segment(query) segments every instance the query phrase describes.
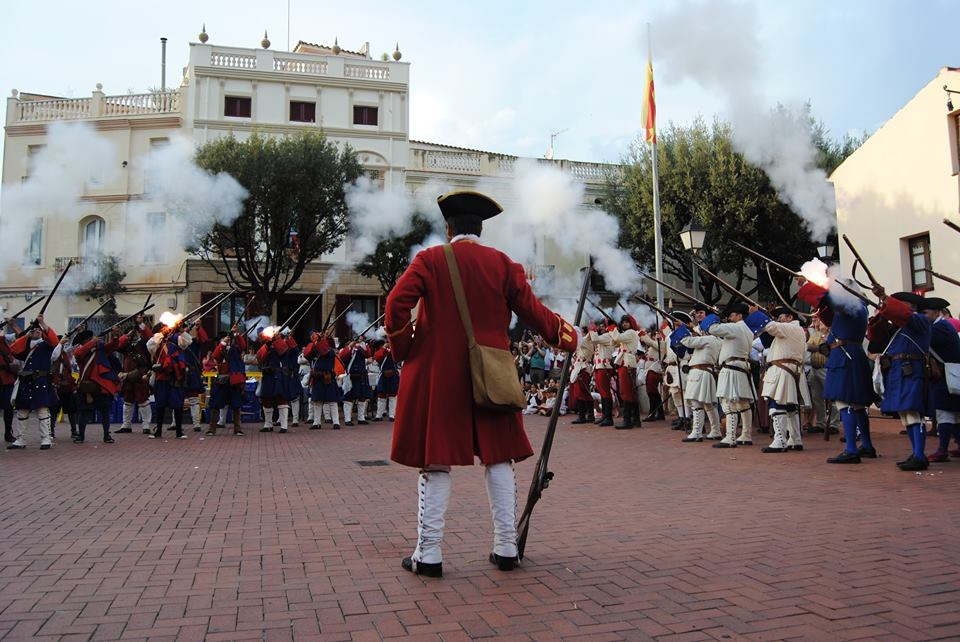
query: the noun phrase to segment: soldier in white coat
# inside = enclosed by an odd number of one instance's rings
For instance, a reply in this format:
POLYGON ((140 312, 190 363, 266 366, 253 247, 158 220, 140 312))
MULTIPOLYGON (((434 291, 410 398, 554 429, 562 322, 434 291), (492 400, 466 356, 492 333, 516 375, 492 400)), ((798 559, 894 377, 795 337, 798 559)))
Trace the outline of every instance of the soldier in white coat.
POLYGON ((590 389, 590 382, 593 372, 594 346, 590 338, 590 331, 586 326, 581 329, 583 338, 576 350, 569 379, 570 383, 568 401, 568 407, 575 411, 579 417, 571 424, 582 424, 592 422, 594 418, 593 411, 593 401, 590 389))
POLYGON ((752 445, 752 405, 757 400, 752 382, 749 358, 753 340, 753 333, 743 320, 750 313, 747 304, 732 301, 723 312, 729 321, 711 325, 707 331, 712 335, 722 340, 719 361, 720 369, 717 384, 717 392, 726 420, 726 435, 714 448, 732 448, 738 445, 752 445), (740 433, 737 437, 738 424, 740 428, 740 433))
POLYGON ((809 390, 803 372, 803 364, 806 348, 806 335, 792 311, 785 307, 776 307, 769 315, 754 308, 746 321, 747 325, 756 332, 765 334, 771 342, 766 357, 767 368, 763 378, 761 394, 768 400, 773 436, 771 444, 763 449, 763 453, 780 453, 789 450, 803 451, 800 417, 801 408, 811 407, 809 390))
POLYGON ((691 327, 691 334, 680 340, 681 345, 692 351, 689 363, 689 374, 684 390, 684 397, 691 409, 692 419, 691 431, 682 441, 687 442, 702 442, 704 437, 703 432, 705 418, 709 418, 711 430, 706 439, 716 440, 722 437, 719 414, 716 406, 717 394, 717 367, 722 340, 714 336, 705 333, 705 329, 721 320, 716 314, 703 314, 699 324, 691 327))
POLYGON ((658 329, 654 325, 649 333, 641 334, 640 341, 645 350, 644 376, 642 380, 638 377, 638 385, 644 385, 649 401, 649 414, 646 418, 646 421, 664 420, 665 416, 665 402, 661 396, 660 390, 663 374, 663 361, 665 357, 664 342, 658 329))
POLYGON ((636 320, 632 315, 625 314, 621 319, 619 328, 611 332, 612 337, 619 350, 614 363, 617 370, 618 384, 622 407, 623 423, 616 425, 616 429, 630 429, 641 424, 640 410, 636 387, 636 373, 638 364, 637 353, 640 337, 636 320))
MULTIPOLYGON (((588 340, 594 347, 594 377, 596 389, 601 397, 602 418, 597 424, 602 427, 613 426, 613 395, 611 383, 616 374, 613 362, 613 354, 616 347, 611 333, 617 329, 613 324, 604 332, 591 331, 588 336, 588 340)), ((605 321, 599 321, 598 326, 602 327, 605 321)))

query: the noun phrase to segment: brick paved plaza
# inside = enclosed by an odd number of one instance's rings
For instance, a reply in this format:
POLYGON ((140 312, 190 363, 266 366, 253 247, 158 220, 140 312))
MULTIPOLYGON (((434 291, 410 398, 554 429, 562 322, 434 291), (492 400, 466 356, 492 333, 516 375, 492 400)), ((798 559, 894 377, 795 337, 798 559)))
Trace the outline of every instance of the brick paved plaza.
MULTIPOLYGON (((342 430, 248 435, 154 442, 139 434, 118 436, 116 445, 70 445, 62 435, 53 451, 39 452, 33 431, 29 450, 0 454, 5 501, 0 512, 0 633, 11 639, 373 639, 404 636, 449 640, 487 637, 690 640, 711 639, 927 639, 960 637, 957 500, 960 487, 960 462, 935 465, 923 475, 898 472, 893 461, 908 450, 892 421, 875 422, 880 459, 857 466, 827 466, 823 459, 838 450, 839 442, 807 437, 807 452, 761 456, 758 446, 721 451, 704 444, 684 444, 660 422, 631 432, 570 425, 567 417, 557 437, 552 468, 558 476, 535 513, 524 566, 510 574, 497 571, 485 561, 491 545, 490 523, 480 468, 455 470, 442 580, 421 579, 399 568, 415 542, 415 471, 397 466, 359 466, 357 461, 387 459, 391 426, 382 424, 342 430)), ((518 466, 521 506, 534 462, 530 460, 518 466)), ((533 418, 527 425, 537 448, 547 421, 533 418)))

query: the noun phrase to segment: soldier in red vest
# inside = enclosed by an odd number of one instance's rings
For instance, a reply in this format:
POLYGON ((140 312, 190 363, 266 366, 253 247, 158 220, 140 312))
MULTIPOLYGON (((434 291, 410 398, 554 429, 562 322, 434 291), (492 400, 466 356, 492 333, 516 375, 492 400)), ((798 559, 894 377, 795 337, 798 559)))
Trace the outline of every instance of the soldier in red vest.
POLYGON ((77 393, 80 414, 78 432, 73 439, 74 443, 84 443, 87 424, 94 422, 94 413, 99 413, 103 432, 103 443, 114 443, 110 430, 110 414, 113 400, 120 387, 120 381, 110 361, 110 355, 123 346, 129 339, 125 334, 119 341, 113 334, 107 342, 88 331, 78 333, 74 340, 74 355, 77 361, 79 372, 77 393))
POLYGON ((10 444, 15 439, 13 432, 14 408, 12 394, 19 370, 19 363, 10 350, 10 346, 16 339, 20 329, 11 321, 6 324, 11 334, 0 333, 0 408, 3 414, 5 441, 10 444))
MULTIPOLYGON (((386 302, 386 327, 396 359, 405 365, 399 393, 391 456, 393 461, 418 469, 419 515, 418 539, 415 551, 401 562, 404 569, 430 577, 442 577, 442 542, 445 514, 451 493, 450 467, 470 465, 478 458, 485 468, 484 475, 494 523, 494 546, 489 558, 500 570, 511 570, 517 562, 515 511, 516 483, 512 464, 534 454, 523 428, 522 413, 481 408, 474 404, 466 334, 457 303, 443 245, 420 251, 391 291, 386 302), (419 304, 414 334, 412 311, 419 304)), ((447 223, 447 233, 456 259, 476 340, 482 345, 509 351, 508 331, 513 311, 522 323, 559 348, 569 352, 577 347, 578 331, 535 299, 522 267, 497 250, 479 243, 482 221, 500 213, 501 207, 491 199, 475 192, 455 192, 437 199, 447 223)))
POLYGON ((31 412, 37 412, 40 437, 40 449, 47 450, 52 447, 51 416, 50 410, 56 403, 56 396, 50 381, 51 362, 57 358, 61 349, 56 332, 46 324, 42 313, 36 319, 29 329, 10 346, 11 354, 23 364, 18 373, 17 389, 15 401, 19 423, 19 433, 15 441, 7 448, 11 450, 26 448, 25 435, 25 424, 31 412))
POLYGON ((122 423, 117 433, 131 433, 135 407, 139 412, 143 434, 149 434, 153 415, 149 398, 151 394, 150 379, 152 360, 145 346, 154 334, 142 315, 136 319, 135 327, 129 331, 127 340, 120 350, 123 355, 122 369, 118 376, 121 382, 120 389, 123 400, 122 423))
POLYGON ((213 353, 213 358, 217 364, 217 376, 213 384, 208 406, 209 416, 209 427, 205 435, 210 436, 215 435, 221 409, 229 406, 233 413, 233 435, 243 436, 241 425, 241 410, 244 398, 246 378, 243 354, 247 346, 246 339, 238 324, 231 331, 219 341, 213 353))

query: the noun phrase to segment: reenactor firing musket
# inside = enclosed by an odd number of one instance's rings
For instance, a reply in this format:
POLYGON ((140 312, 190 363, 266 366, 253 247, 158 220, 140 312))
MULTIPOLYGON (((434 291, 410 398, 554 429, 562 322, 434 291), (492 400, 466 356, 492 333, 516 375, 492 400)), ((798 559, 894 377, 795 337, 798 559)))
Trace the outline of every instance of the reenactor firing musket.
POLYGON ((356 339, 358 340, 363 338, 369 330, 370 330, 375 326, 385 317, 385 313, 382 314, 362 331, 362 332, 357 335, 356 339))
MULTIPOLYGON (((733 244, 757 258, 795 277, 801 277, 806 278, 802 274, 783 265, 733 240, 733 244)), ((848 292, 866 303, 875 307, 879 307, 879 305, 855 290, 838 278, 833 281, 848 292)), ((866 266, 862 264, 866 271, 866 266)))

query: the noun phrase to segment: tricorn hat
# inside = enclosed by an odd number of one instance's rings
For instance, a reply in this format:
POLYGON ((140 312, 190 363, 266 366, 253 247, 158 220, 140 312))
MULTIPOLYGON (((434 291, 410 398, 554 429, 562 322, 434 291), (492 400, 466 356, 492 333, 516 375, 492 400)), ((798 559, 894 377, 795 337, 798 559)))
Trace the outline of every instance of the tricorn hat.
POLYGON ((769 312, 769 316, 774 319, 778 317, 783 314, 787 314, 791 316, 795 319, 799 319, 799 315, 793 310, 785 306, 776 306, 769 312))
POLYGON ((75 335, 72 341, 72 345, 76 346, 84 344, 94 337, 94 333, 90 330, 83 330, 75 335))
POLYGON ((671 316, 675 319, 683 323, 692 323, 692 319, 688 313, 680 311, 671 311, 671 316))
POLYGON ((907 303, 919 307, 925 299, 921 296, 912 292, 897 292, 889 296, 907 303))
POLYGON ((478 217, 482 220, 488 219, 502 212, 503 208, 492 198, 474 191, 456 191, 439 196, 437 200, 438 205, 445 220, 454 216, 465 215, 478 217))
POLYGON ((745 317, 749 314, 749 306, 744 302, 736 300, 731 300, 725 307, 723 310, 723 316, 728 316, 733 313, 737 313, 745 317))
POLYGON ((918 309, 922 311, 925 310, 942 310, 950 307, 950 303, 943 298, 935 297, 924 297, 918 305, 918 309))

